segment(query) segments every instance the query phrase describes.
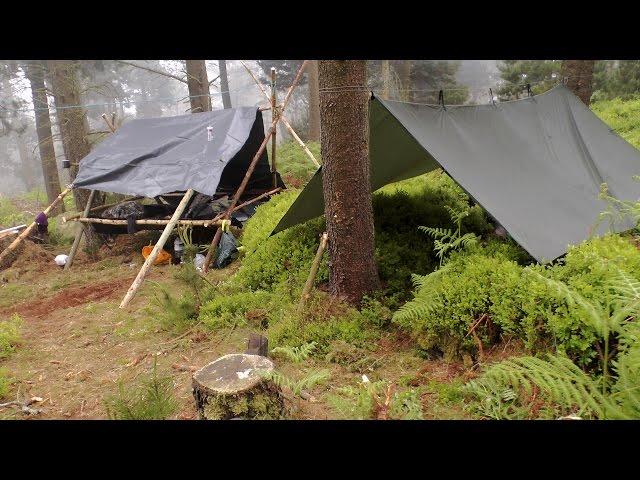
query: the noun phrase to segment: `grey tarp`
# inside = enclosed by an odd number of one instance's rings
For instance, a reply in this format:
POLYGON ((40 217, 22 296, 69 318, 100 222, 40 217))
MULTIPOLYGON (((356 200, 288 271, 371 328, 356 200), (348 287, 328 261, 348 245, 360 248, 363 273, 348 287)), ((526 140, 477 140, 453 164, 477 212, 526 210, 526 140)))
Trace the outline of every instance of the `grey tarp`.
MULTIPOLYGON (((600 212, 606 208, 606 203, 598 198, 600 184, 606 181, 612 194, 621 200, 637 200, 640 195, 640 186, 632 177, 640 173, 640 152, 616 134, 565 87, 560 85, 543 94, 519 100, 488 105, 450 106, 420 105, 372 98, 370 105, 370 166, 372 191, 392 182, 428 172, 440 166, 508 231, 511 236, 538 261, 550 261, 565 253, 569 244, 576 244, 588 238, 600 212)), ((275 228, 274 233, 322 214, 324 209, 322 190, 322 172, 320 168, 275 228)), ((616 232, 634 227, 629 220, 616 225, 616 232)), ((609 226, 602 224, 595 233, 600 234, 609 226)))
MULTIPOLYGON (((214 195, 219 185, 234 190, 242 179, 250 162, 264 137, 264 128, 261 112, 255 107, 244 107, 170 117, 131 120, 125 124, 101 143, 87 156, 82 160, 73 186, 110 192, 151 197, 170 192, 192 189, 204 194, 214 195), (208 142, 207 126, 212 126, 213 138, 208 142)), ((267 188, 272 184, 266 150, 256 168, 247 189, 261 186, 267 188)))

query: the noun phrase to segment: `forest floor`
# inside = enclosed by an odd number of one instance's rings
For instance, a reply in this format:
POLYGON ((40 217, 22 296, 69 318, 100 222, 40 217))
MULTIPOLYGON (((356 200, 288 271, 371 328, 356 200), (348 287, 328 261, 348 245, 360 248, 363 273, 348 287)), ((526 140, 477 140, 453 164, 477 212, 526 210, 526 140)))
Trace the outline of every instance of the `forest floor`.
MULTIPOLYGON (((0 408, 0 418, 83 419, 108 418, 104 398, 117 393, 119 383, 132 384, 139 376, 150 372, 156 358, 158 371, 173 377, 174 395, 179 407, 176 419, 197 419, 191 388, 192 371, 225 354, 244 352, 251 329, 241 328, 219 332, 193 328, 179 337, 161 330, 154 316, 154 296, 158 283, 177 293, 183 288, 174 277, 177 266, 168 265, 154 267, 142 288, 126 310, 119 309, 119 304, 136 275, 143 260, 129 236, 121 236, 117 245, 111 250, 104 248, 92 262, 82 253, 69 271, 64 271, 52 261, 60 247, 41 246, 26 242, 25 249, 9 269, 3 271, 0 289, 0 320, 7 320, 16 314, 22 319, 21 341, 15 352, 0 363, 12 380, 7 401, 16 398, 23 401, 36 397, 43 399, 31 406, 40 412, 35 415, 24 414, 16 407, 0 408)), ((467 418, 460 405, 444 404, 437 399, 442 386, 471 378, 475 374, 458 363, 448 364, 441 360, 426 360, 416 355, 408 338, 399 333, 388 333, 379 340, 369 359, 377 377, 414 386, 428 385, 421 397, 425 418, 467 418)), ((362 377, 362 372, 354 372, 338 364, 309 359, 303 363, 304 368, 328 368, 331 372, 330 381, 309 391, 318 400, 314 403, 296 398, 288 398, 294 419, 317 419, 337 418, 325 400, 327 393, 342 385, 352 384, 362 377)), ((277 368, 285 374, 295 376, 302 365, 276 360, 277 368)), ((228 276, 234 268, 210 271, 208 279, 214 283, 228 276)))

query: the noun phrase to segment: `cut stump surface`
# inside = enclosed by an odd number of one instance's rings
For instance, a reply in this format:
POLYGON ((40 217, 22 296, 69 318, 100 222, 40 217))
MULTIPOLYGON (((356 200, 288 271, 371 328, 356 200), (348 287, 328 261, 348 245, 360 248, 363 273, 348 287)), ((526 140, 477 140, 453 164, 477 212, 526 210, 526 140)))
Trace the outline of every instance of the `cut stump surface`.
POLYGON ((274 371, 274 364, 267 358, 259 355, 239 354, 229 354, 218 359, 195 372, 193 376, 193 392, 200 419, 222 420, 235 418, 258 419, 274 419, 281 418, 284 414, 284 400, 279 388, 264 376, 274 371))

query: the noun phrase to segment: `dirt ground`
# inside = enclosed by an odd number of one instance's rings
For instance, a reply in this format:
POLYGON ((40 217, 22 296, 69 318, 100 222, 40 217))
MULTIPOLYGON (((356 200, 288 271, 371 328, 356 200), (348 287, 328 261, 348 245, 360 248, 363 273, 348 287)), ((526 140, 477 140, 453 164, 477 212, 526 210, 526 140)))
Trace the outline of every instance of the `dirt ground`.
MULTIPOLYGON (((65 271, 55 265, 53 259, 59 250, 28 243, 21 255, 9 269, 0 272, 0 321, 17 314, 22 318, 22 342, 14 354, 0 363, 14 380, 10 390, 13 397, 23 401, 35 397, 43 399, 31 406, 40 412, 31 416, 14 407, 0 408, 0 418, 29 419, 107 419, 104 399, 117 391, 119 380, 128 385, 142 374, 149 373, 156 356, 158 372, 172 375, 179 409, 176 419, 196 419, 196 414, 191 389, 191 372, 224 354, 244 352, 250 330, 239 328, 231 331, 213 332, 197 329, 177 337, 161 330, 156 320, 153 300, 157 282, 170 287, 174 292, 183 287, 173 278, 177 267, 171 265, 154 267, 142 288, 127 309, 121 310, 119 305, 142 263, 142 257, 135 250, 139 245, 123 240, 112 249, 100 251, 97 259, 89 259, 82 253, 71 270, 65 271)), ((425 360, 415 355, 407 338, 399 334, 390 333, 379 341, 372 356, 376 364, 373 376, 393 381, 410 378, 411 385, 424 385, 434 381, 446 382, 469 375, 461 365, 425 360)), ((326 393, 337 386, 357 382, 361 375, 333 363, 306 361, 304 368, 322 367, 332 369, 329 383, 314 388, 310 393, 319 400, 314 403, 297 399, 290 400, 294 418, 307 419, 335 418, 335 414, 324 400, 326 393)), ((458 408, 442 408, 434 398, 435 393, 426 392, 422 399, 426 418, 464 418, 465 414, 458 408)), ((215 283, 226 277, 229 271, 211 271, 207 279, 215 283)), ((285 374, 301 367, 287 364, 278 366, 285 374)))

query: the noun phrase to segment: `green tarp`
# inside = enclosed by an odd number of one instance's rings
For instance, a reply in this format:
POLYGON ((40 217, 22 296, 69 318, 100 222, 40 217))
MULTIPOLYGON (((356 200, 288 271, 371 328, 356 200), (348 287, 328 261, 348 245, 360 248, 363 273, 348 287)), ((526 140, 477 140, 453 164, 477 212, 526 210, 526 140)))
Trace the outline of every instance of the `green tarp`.
MULTIPOLYGON (((601 183, 606 182, 612 194, 621 200, 637 200, 640 196, 640 184, 632 179, 640 172, 640 153, 608 127, 566 87, 560 85, 543 94, 515 101, 484 105, 455 106, 425 105, 381 100, 372 96, 369 109, 371 190, 375 190, 387 184, 419 175, 441 167, 479 204, 507 230, 514 240, 539 261, 550 261, 565 253, 569 244, 577 244, 589 237, 600 212, 607 206, 598 196, 601 183)), ((275 233, 323 214, 322 171, 320 167, 273 231, 275 233)), ((630 218, 614 226, 615 231, 624 231, 634 226, 630 218)), ((609 225, 602 224, 595 233, 602 234, 609 225)))

